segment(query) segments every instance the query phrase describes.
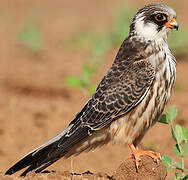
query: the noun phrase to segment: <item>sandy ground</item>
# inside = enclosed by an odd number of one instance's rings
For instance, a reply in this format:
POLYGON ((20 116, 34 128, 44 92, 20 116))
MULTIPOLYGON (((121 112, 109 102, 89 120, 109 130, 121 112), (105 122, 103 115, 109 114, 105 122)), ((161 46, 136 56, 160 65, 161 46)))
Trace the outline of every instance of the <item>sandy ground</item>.
MULTIPOLYGON (((139 170, 135 170, 135 163, 134 159, 128 159, 119 166, 113 173, 113 175, 108 175, 107 173, 103 172, 93 173, 89 170, 83 173, 75 173, 68 171, 63 171, 65 172, 59 171, 45 171, 42 173, 37 174, 33 172, 28 173, 28 174, 25 178, 25 180, 50 180, 54 179, 65 180, 126 180, 142 180, 165 180, 167 173, 166 167, 160 162, 157 163, 153 161, 153 159, 149 157, 141 157, 141 160, 139 164, 139 170)), ((15 175, 9 176, 5 176, 2 174, 0 174, 0 179, 7 180, 5 179, 12 180, 20 180, 23 178, 18 177, 15 175)))
MULTIPOLYGON (((98 0, 89 2, 85 0, 81 1, 65 0, 61 1, 55 0, 54 1, 46 0, 45 3, 41 1, 7 0, 5 1, 0 1, 0 20, 1 24, 0 33, 1 37, 0 46, 0 138, 0 172, 3 173, 12 165, 24 155, 61 131, 74 117, 76 113, 80 111, 82 107, 88 99, 81 90, 73 89, 66 86, 65 79, 68 75, 80 75, 83 63, 88 54, 83 51, 73 47, 68 47, 62 42, 76 32, 79 31, 95 30, 105 32, 112 22, 112 18, 116 8, 122 5, 126 6, 130 1, 112 1, 98 0), (27 20, 36 18, 39 25, 42 38, 42 49, 39 57, 35 56, 20 44, 19 39, 19 33, 23 28, 27 20)), ((89 170, 94 173, 101 172, 106 172, 110 177, 120 164, 127 158, 129 151, 127 146, 110 144, 92 152, 84 153, 77 157, 59 161, 47 169, 63 172, 67 171, 79 173, 85 172, 89 170)), ((177 75, 177 80, 171 100, 168 106, 176 104, 179 112, 176 122, 188 128, 188 124, 187 120, 188 114, 188 82, 186 78, 188 75, 188 63, 187 58, 178 60, 177 75)), ((142 142, 142 146, 147 147, 154 145, 161 154, 168 154, 173 156, 173 149, 174 143, 172 139, 169 126, 157 123, 147 134, 142 142)), ((116 54, 118 47, 116 47, 107 54, 101 64, 99 71, 93 78, 93 83, 98 83, 110 66, 116 54)), ((188 25, 186 20, 188 16, 185 12, 188 10, 186 0, 179 2, 169 2, 178 12, 180 24, 188 25)), ((150 3, 155 1, 138 1, 134 0, 130 2, 138 7, 146 3, 150 3)), ((172 174, 168 173, 167 179, 171 179, 172 174)), ((0 179, 4 179, 2 174, 0 179)), ((185 165, 188 166, 188 161, 185 165)))

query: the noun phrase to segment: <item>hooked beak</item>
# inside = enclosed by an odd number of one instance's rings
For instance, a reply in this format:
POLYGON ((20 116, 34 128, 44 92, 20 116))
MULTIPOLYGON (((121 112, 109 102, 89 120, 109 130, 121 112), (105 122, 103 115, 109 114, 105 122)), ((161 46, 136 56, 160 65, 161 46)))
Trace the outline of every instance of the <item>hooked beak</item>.
POLYGON ((173 19, 168 19, 170 20, 166 23, 165 23, 164 27, 165 26, 171 29, 176 29, 177 31, 179 27, 177 21, 176 22, 175 18, 171 18, 173 19))

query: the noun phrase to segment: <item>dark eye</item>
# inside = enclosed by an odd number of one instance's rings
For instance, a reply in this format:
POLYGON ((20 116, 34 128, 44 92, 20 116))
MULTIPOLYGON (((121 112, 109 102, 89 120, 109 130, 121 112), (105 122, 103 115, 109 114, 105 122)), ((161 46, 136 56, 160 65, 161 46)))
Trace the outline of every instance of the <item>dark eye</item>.
POLYGON ((159 22, 165 21, 166 20, 166 16, 162 14, 158 14, 153 17, 155 17, 155 21, 156 20, 159 22))

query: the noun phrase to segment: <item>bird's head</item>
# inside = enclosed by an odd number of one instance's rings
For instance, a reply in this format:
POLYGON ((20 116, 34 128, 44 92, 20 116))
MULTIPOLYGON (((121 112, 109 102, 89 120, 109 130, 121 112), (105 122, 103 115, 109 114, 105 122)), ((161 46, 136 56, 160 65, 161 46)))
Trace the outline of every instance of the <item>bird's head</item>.
POLYGON ((130 33, 133 33, 148 40, 162 40, 160 39, 166 40, 169 32, 173 29, 179 30, 178 29, 178 25, 176 19, 176 13, 173 9, 166 5, 160 4, 150 4, 152 5, 148 5, 143 8, 139 10, 133 19, 132 23, 130 27, 130 33))

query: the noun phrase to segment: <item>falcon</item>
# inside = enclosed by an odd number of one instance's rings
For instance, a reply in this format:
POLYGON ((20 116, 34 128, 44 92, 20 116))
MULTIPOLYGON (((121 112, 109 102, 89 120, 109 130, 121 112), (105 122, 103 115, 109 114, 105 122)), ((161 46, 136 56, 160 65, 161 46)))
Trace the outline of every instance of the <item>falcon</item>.
POLYGON ((157 122, 161 115, 170 97, 171 93, 176 77, 176 61, 169 48, 167 42, 167 36, 172 29, 178 30, 178 25, 176 19, 176 13, 173 9, 166 5, 160 4, 151 4, 146 6, 138 11, 131 22, 129 35, 123 42, 111 67, 99 84, 94 94, 70 123, 67 128, 48 141, 25 156, 13 166, 4 173, 10 175, 24 168, 28 167, 20 176, 24 176, 31 171, 38 173, 58 160, 62 157, 67 158, 73 155, 77 155, 84 151, 87 152, 103 145, 111 141, 115 143, 120 142, 124 144, 128 144, 132 153, 131 157, 135 159, 137 169, 139 165, 140 156, 146 155, 151 157, 156 161, 160 159, 160 154, 150 151, 139 151, 137 147, 139 143, 149 128, 157 122))

